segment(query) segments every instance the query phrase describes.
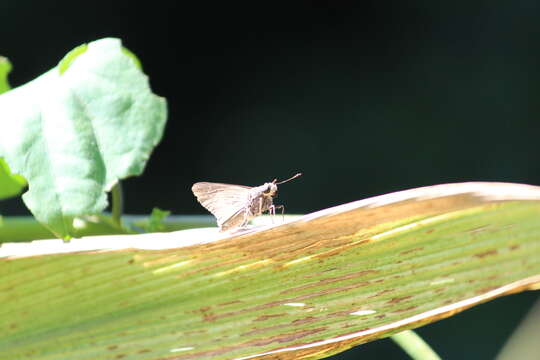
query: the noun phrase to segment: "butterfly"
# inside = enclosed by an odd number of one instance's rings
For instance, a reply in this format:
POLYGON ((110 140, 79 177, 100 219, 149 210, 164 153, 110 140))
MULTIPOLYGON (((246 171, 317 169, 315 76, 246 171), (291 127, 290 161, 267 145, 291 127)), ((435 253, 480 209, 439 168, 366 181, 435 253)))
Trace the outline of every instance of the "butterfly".
POLYGON ((275 179, 260 186, 254 187, 219 183, 203 182, 197 182, 192 187, 193 192, 200 204, 213 214, 216 218, 220 231, 225 231, 243 227, 252 219, 267 211, 272 215, 275 215, 276 208, 281 208, 284 212, 284 205, 273 205, 273 199, 277 194, 277 186, 303 175, 299 173, 284 181, 279 182, 275 179))

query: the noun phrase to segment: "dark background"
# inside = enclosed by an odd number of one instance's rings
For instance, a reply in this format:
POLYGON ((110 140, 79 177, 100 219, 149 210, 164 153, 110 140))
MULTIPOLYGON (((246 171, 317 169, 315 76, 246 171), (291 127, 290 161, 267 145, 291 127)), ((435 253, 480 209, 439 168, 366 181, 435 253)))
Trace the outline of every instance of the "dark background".
MULTIPOLYGON (((402 1, 364 1, 355 6, 334 2, 290 2, 282 7, 266 1, 247 6, 216 5, 206 1, 197 6, 157 0, 143 3, 99 0, 88 2, 58 1, 2 1, 0 7, 2 26, 0 54, 8 57, 15 67, 10 79, 13 86, 21 85, 56 65, 65 53, 79 44, 110 36, 119 38, 139 57, 156 93, 168 99, 169 118, 164 138, 155 151, 142 177, 124 181, 127 213, 148 213, 155 205, 178 214, 205 214, 190 192, 192 182, 213 181, 253 185, 303 172, 303 177, 280 187, 278 202, 286 204, 287 213, 305 213, 375 195, 432 184, 478 180, 540 184, 539 120, 540 5, 538 1, 486 1, 464 2, 402 1)), ((528 293, 497 300, 420 330, 445 359, 491 359, 537 295, 528 293)), ((385 339, 337 356, 336 358, 407 358, 398 348, 385 339)), ((2 214, 25 214, 19 199, 1 203, 2 214)))

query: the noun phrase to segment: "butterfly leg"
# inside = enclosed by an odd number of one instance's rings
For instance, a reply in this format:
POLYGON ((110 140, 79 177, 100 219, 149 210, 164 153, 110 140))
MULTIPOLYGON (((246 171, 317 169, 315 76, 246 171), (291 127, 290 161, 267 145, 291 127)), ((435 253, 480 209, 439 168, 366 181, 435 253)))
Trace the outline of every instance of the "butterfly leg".
POLYGON ((275 211, 275 207, 273 204, 269 206, 268 209, 269 214, 271 217, 272 224, 274 223, 275 211))
MULTIPOLYGON (((267 210, 263 210, 264 205, 265 203, 265 199, 262 198, 264 197, 260 197, 259 199, 259 203, 258 214, 256 215, 262 215, 263 211, 268 211, 269 215, 271 215, 276 212, 275 211, 273 208, 273 205, 268 206, 267 210)), ((273 222, 273 216, 272 218, 272 224, 273 222)))
POLYGON ((245 211, 244 214, 244 218, 241 226, 242 228, 246 226, 249 221, 249 217, 247 211, 245 211))
POLYGON ((272 205, 274 213, 275 216, 275 212, 276 208, 280 208, 282 213, 282 220, 284 223, 284 205, 276 205, 278 206, 272 205))

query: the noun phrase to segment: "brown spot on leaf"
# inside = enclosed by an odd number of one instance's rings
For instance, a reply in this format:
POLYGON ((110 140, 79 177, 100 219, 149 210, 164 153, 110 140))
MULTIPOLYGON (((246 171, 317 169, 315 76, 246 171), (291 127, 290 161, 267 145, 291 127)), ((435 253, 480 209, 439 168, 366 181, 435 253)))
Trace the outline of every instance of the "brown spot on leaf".
POLYGON ((322 328, 303 330, 285 334, 282 334, 265 339, 260 339, 252 341, 250 345, 259 346, 265 346, 275 342, 280 343, 291 342, 317 333, 326 330, 326 327, 322 327, 322 328))
POLYGON ((175 356, 168 359, 181 360, 194 359, 219 357, 224 354, 232 352, 238 349, 257 346, 264 346, 276 342, 280 343, 297 340, 311 335, 326 330, 326 326, 322 328, 298 331, 291 333, 278 335, 270 338, 252 340, 233 346, 219 348, 215 350, 175 356))
POLYGON ((309 316, 302 319, 298 319, 293 321, 292 324, 297 325, 308 323, 309 323, 319 320, 315 317, 313 316, 309 316))
POLYGON ((152 351, 149 349, 142 349, 138 351, 136 352, 138 353, 142 353, 140 354, 144 353, 147 353, 152 351))
POLYGON ((290 327, 290 323, 281 323, 279 324, 270 326, 262 328, 254 328, 254 329, 247 332, 241 334, 240 336, 245 337, 251 337, 254 335, 268 332, 283 328, 290 327))
POLYGON ((491 287, 486 287, 478 290, 474 292, 477 294, 481 294, 486 293, 492 290, 497 288, 497 286, 489 286, 491 287))
POLYGON ((212 309, 208 306, 204 306, 199 309, 191 311, 189 312, 196 313, 201 313, 204 321, 213 321, 218 317, 212 312, 210 312, 210 309, 212 309))
POLYGON ((393 298, 386 303, 389 304, 394 304, 399 303, 401 302, 409 299, 413 297, 411 296, 404 296, 402 297, 397 297, 393 298))
POLYGON ((225 306, 235 304, 242 303, 242 301, 240 300, 233 300, 235 301, 231 301, 218 304, 220 306, 225 306))
POLYGON ((283 316, 288 315, 285 313, 281 313, 279 314, 275 314, 263 315, 258 317, 253 321, 263 321, 267 320, 271 318, 283 316))
MULTIPOLYGON (((371 270, 364 270, 362 271, 356 272, 334 277, 322 279, 316 282, 306 284, 298 287, 287 289, 282 291, 281 294, 289 293, 291 292, 295 293, 301 290, 324 285, 341 281, 357 278, 369 274, 377 273, 379 271, 371 270)), ((370 283, 365 282, 366 285, 370 283)))
POLYGON ((111 351, 114 350, 115 350, 119 347, 116 345, 111 345, 106 348, 111 351))
POLYGON ((392 312, 396 313, 405 312, 413 310, 417 308, 417 306, 410 306, 410 307, 402 309, 400 309, 392 311, 392 312))
POLYGON ((490 250, 480 253, 474 255, 475 257, 482 258, 493 255, 496 255, 498 253, 497 250, 493 249, 491 250, 490 250))
POLYGON ((350 309, 352 310, 334 312, 329 314, 325 315, 325 318, 333 318, 337 317, 348 316, 353 312, 357 310, 356 308, 354 309, 350 309))
POLYGON ((414 252, 420 251, 424 249, 424 247, 419 247, 415 248, 403 251, 398 254, 400 255, 404 255, 414 252))
POLYGON ((394 291, 394 289, 387 289, 380 291, 373 295, 368 297, 368 298, 372 298, 381 296, 383 295, 394 291))

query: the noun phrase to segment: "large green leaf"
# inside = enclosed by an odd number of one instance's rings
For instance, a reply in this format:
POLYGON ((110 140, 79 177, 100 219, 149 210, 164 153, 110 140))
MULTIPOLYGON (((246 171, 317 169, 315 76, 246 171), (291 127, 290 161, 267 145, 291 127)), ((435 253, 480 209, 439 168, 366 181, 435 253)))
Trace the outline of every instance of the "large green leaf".
POLYGON ((120 179, 141 173, 152 150, 161 139, 166 119, 166 104, 164 99, 152 94, 147 77, 142 72, 133 55, 123 50, 119 39, 102 39, 77 48, 68 54, 58 66, 28 84, 12 90, 0 96, 0 154, 10 166, 12 172, 23 176, 29 182, 29 189, 23 196, 23 200, 35 217, 59 237, 68 238, 74 235, 73 219, 77 216, 100 213, 107 205, 106 193, 120 179))
POLYGON ((540 282, 540 187, 497 183, 464 183, 414 189, 351 203, 304 216, 281 225, 259 227, 234 235, 221 234, 214 228, 188 230, 175 233, 95 237, 75 240, 67 244, 54 240, 22 244, 4 244, 0 249, 0 271, 3 275, 0 285, 0 359, 172 359, 321 358, 359 344, 432 322, 498 296, 531 288, 540 282))

